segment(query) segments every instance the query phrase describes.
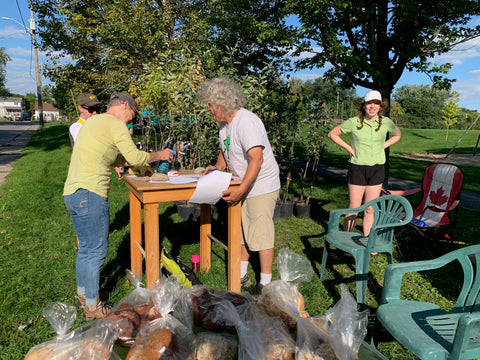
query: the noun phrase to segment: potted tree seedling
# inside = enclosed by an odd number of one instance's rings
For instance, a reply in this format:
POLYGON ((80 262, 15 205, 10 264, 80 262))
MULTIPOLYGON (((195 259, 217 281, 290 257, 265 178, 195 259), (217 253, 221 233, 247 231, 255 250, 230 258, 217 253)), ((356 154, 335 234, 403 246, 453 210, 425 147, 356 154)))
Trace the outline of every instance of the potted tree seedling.
POLYGON ((301 191, 299 200, 295 204, 294 208, 296 217, 303 218, 309 218, 311 206, 310 199, 313 191, 320 159, 326 144, 328 133, 333 125, 332 117, 326 104, 321 105, 312 103, 307 111, 307 117, 310 127, 303 138, 303 144, 307 153, 307 159, 305 167, 302 171, 301 191), (311 173, 310 183, 308 193, 305 197, 307 183, 307 173, 311 173), (311 164, 311 169, 309 169, 311 164))

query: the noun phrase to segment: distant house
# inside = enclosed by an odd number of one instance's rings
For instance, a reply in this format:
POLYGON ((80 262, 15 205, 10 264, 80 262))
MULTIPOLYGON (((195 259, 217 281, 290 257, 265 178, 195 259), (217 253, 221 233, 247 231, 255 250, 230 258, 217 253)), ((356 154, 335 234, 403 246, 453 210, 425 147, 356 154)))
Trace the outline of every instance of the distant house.
MULTIPOLYGON (((55 121, 59 120, 60 118, 59 110, 51 104, 47 103, 43 103, 42 105, 43 113, 43 118, 44 122, 48 122, 55 121)), ((35 104, 35 108, 34 119, 38 121, 40 117, 39 112, 38 105, 37 101, 35 104)))
POLYGON ((0 97, 0 117, 9 118, 13 121, 21 120, 22 116, 22 97, 0 97))

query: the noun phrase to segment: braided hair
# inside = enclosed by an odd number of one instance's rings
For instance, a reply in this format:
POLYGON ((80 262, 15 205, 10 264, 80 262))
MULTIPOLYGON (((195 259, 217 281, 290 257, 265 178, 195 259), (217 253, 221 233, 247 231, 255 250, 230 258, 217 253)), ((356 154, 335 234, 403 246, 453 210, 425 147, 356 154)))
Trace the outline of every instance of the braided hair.
MULTIPOLYGON (((363 128, 365 117, 365 106, 366 102, 364 101, 363 101, 360 106, 360 113, 359 117, 360 121, 360 125, 356 127, 359 130, 363 128)), ((379 124, 375 131, 378 131, 380 128, 382 124, 382 119, 383 117, 382 112, 383 110, 386 106, 384 102, 381 102, 380 106, 380 110, 378 113, 378 122, 379 124)))

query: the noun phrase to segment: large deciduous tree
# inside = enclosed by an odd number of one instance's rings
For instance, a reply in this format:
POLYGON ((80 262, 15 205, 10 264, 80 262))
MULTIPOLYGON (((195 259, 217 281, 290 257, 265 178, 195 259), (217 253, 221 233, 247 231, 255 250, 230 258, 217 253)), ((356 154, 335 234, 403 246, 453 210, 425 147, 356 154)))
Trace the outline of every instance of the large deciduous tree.
POLYGON ((167 63, 169 57, 181 57, 181 49, 188 48, 191 53, 201 54, 205 47, 205 28, 202 16, 205 6, 205 1, 145 0, 80 0, 33 0, 33 7, 39 18, 39 31, 42 49, 50 52, 51 61, 46 67, 47 76, 56 84, 55 98, 60 103, 62 94, 65 105, 74 103, 77 95, 84 91, 94 92, 101 99, 106 100, 113 91, 126 91, 138 85, 139 78, 145 73, 145 66, 162 62, 167 63), (64 62, 62 56, 70 57, 73 61, 64 62))
POLYGON ((210 36, 209 40, 221 49, 228 48, 234 50, 232 54, 232 61, 238 73, 242 75, 262 72, 266 64, 278 71, 290 69, 290 59, 286 56, 292 49, 295 31, 293 27, 286 24, 288 0, 209 0, 210 8, 207 14, 210 36))
POLYGON ((480 36, 480 26, 468 26, 472 16, 480 15, 480 3, 476 0, 441 0, 419 2, 415 0, 360 0, 356 1, 336 0, 289 0, 292 13, 297 15, 302 26, 304 43, 298 47, 297 54, 307 50, 312 55, 297 62, 299 68, 323 67, 329 64, 333 65, 325 75, 342 79, 345 84, 379 90, 389 104, 391 92, 405 70, 421 71, 430 75, 435 86, 447 88, 452 80, 444 78, 452 64, 436 65, 430 62, 432 57, 452 49, 455 45, 480 36))
POLYGON ((405 111, 400 120, 406 127, 413 128, 433 129, 442 127, 442 110, 447 100, 450 96, 448 90, 439 89, 425 85, 404 85, 398 88, 393 95, 393 99, 398 102, 405 111))

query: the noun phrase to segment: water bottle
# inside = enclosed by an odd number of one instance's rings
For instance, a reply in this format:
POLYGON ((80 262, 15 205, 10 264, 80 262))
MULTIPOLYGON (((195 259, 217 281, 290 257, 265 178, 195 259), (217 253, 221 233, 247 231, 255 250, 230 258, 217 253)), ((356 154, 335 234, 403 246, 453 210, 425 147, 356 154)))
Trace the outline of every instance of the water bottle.
MULTIPOLYGON (((168 174, 170 164, 169 161, 165 160, 161 160, 157 168, 157 172, 160 173, 168 174)), ((172 139, 169 139, 166 144, 165 149, 168 149, 173 150, 174 143, 172 139)))

